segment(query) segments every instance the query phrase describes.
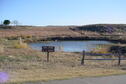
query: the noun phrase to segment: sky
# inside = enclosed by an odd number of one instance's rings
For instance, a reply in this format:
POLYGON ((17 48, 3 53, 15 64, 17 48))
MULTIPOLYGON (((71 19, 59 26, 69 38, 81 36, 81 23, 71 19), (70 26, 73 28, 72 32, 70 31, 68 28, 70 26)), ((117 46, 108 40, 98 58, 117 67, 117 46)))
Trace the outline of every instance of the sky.
POLYGON ((16 20, 22 25, 36 25, 40 26, 55 25, 78 25, 97 24, 126 24, 126 0, 0 0, 0 21, 7 19, 12 20, 10 21, 16 20))

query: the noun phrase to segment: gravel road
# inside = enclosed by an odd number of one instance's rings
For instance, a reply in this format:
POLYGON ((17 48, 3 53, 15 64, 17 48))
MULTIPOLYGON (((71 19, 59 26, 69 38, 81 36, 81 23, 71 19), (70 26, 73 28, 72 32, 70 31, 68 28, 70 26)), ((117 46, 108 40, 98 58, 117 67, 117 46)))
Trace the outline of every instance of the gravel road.
POLYGON ((87 78, 75 78, 68 80, 55 80, 46 82, 42 82, 30 83, 24 83, 27 84, 126 84, 126 75, 121 75, 117 76, 113 76, 101 77, 87 78))

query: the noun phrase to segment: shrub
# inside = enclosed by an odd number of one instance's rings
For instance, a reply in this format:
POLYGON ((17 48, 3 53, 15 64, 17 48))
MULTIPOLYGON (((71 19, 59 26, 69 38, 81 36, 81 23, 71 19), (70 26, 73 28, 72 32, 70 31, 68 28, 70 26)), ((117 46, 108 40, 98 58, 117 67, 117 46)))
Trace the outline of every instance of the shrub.
POLYGON ((11 23, 10 20, 4 20, 3 24, 5 25, 9 25, 11 23))
POLYGON ((114 54, 118 54, 118 53, 122 54, 126 54, 126 46, 111 46, 109 50, 109 52, 113 53, 114 54))
POLYGON ((27 35, 26 38, 32 38, 32 35, 27 35))
POLYGON ((25 43, 18 42, 14 43, 14 48, 28 48, 28 44, 26 43, 25 43))

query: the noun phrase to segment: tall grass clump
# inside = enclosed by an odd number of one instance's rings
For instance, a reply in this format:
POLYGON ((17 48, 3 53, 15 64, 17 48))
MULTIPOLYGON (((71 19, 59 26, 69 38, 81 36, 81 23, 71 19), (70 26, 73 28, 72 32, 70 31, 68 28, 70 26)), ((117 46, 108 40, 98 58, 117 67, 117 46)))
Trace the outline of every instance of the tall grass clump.
POLYGON ((91 52, 94 53, 106 54, 109 53, 108 48, 106 47, 101 46, 97 46, 97 47, 92 49, 91 52))
POLYGON ((0 44, 0 53, 3 53, 4 51, 4 45, 0 44))
POLYGON ((28 48, 28 44, 23 42, 21 38, 18 38, 20 39, 16 42, 14 42, 14 48, 28 48))

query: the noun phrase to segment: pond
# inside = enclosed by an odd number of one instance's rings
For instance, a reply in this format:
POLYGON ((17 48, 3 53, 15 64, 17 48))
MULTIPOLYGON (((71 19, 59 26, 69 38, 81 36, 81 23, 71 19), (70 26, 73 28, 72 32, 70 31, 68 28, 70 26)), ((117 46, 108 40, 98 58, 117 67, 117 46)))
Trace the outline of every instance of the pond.
POLYGON ((82 52, 83 50, 88 51, 90 51, 95 48, 99 46, 97 45, 101 45, 114 44, 108 41, 46 41, 48 42, 35 43, 31 43, 28 45, 32 46, 30 47, 36 50, 41 50, 42 48, 42 46, 55 46, 55 50, 57 51, 72 52, 82 52))

